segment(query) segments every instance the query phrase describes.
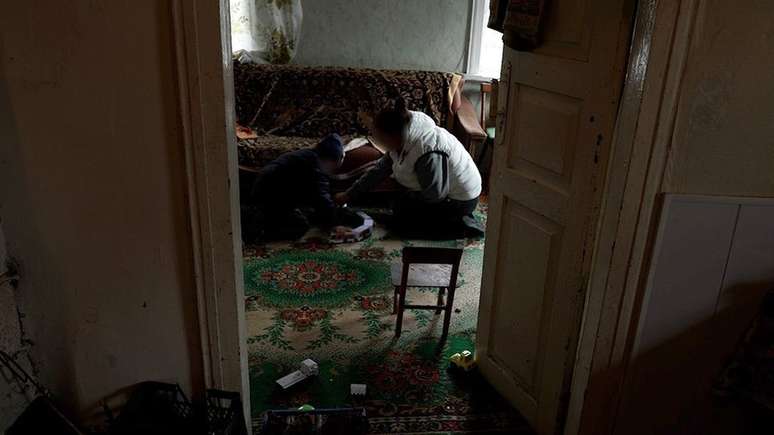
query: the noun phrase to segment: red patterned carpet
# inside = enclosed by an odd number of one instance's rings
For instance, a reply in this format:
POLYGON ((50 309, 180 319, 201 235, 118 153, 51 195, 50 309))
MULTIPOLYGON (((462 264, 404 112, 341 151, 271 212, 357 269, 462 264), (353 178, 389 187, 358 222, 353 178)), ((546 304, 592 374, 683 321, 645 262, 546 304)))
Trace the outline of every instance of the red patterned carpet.
MULTIPOLYGON (((371 433, 531 433, 522 417, 476 373, 459 374, 448 371, 448 356, 465 348, 473 351, 483 255, 483 241, 469 240, 438 242, 390 239, 382 228, 377 228, 373 237, 361 243, 332 245, 314 235, 296 244, 279 243, 262 246, 249 246, 244 248, 247 321, 253 418, 256 427, 264 410, 292 408, 305 404, 321 407, 363 406, 367 408, 371 433), (404 321, 404 332, 398 341, 393 334, 395 316, 391 314, 392 294, 389 273, 390 264, 400 258, 400 250, 406 245, 423 246, 461 246, 465 248, 449 338, 442 347, 438 346, 442 318, 430 311, 408 310, 404 321), (284 392, 274 385, 275 380, 295 369, 303 358, 311 358, 319 363, 320 375, 284 392), (349 396, 350 383, 366 383, 368 391, 365 399, 354 399, 349 396)), ((434 303, 435 293, 410 290, 408 299, 414 303, 424 299, 434 303)), ((486 219, 483 211, 478 218, 486 219)))

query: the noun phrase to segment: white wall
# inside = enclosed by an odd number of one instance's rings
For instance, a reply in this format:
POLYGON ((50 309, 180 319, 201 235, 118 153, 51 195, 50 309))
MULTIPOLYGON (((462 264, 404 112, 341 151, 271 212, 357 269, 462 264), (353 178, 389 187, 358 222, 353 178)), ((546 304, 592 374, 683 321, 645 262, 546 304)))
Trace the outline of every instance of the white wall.
POLYGON ((672 147, 664 191, 682 193, 763 196, 774 196, 774 83, 772 76, 774 64, 774 2, 731 2, 719 0, 701 0, 680 97, 672 147))
MULTIPOLYGON (((659 218, 659 226, 669 237, 669 243, 655 245, 637 344, 627 372, 627 386, 617 418, 616 434, 742 433, 742 429, 721 424, 741 425, 745 419, 724 421, 730 406, 715 407, 710 387, 757 310, 762 293, 774 286, 774 263, 770 260, 774 244, 774 214, 771 206, 719 204, 711 198, 677 208, 659 218)), ((669 193, 774 198, 774 83, 771 79, 774 64, 774 2, 729 2, 718 0, 700 0, 677 104, 677 112, 661 193, 669 193)))
MULTIPOLYGON (((382 69, 410 69, 443 71, 465 73, 472 0, 302 0, 303 16, 300 44, 293 63, 301 65, 359 67, 382 69)), ((467 81, 462 93, 472 102, 477 114, 480 109, 480 86, 478 82, 467 81)))
POLYGON ((301 38, 294 63, 305 65, 324 65, 389 69, 416 69, 461 72, 465 66, 471 0, 304 0, 301 38))
MULTIPOLYGON (((774 200, 701 196, 670 195, 664 205, 643 301, 643 308, 632 353, 632 362, 627 369, 627 380, 624 398, 617 416, 616 434, 659 434, 732 433, 728 428, 718 430, 715 420, 730 406, 726 404, 717 409, 713 407, 712 388, 759 309, 763 295, 774 286, 774 265, 771 254, 774 250, 774 200)), ((747 433, 738 428, 738 433, 747 433)))
POLYGON ((21 265, 20 303, 44 384, 73 412, 83 416, 95 410, 100 399, 141 380, 179 381, 187 391, 200 383, 201 373, 184 171, 184 155, 180 129, 170 1, 53 1, 3 2, 0 8, 0 207, 9 252, 21 265))

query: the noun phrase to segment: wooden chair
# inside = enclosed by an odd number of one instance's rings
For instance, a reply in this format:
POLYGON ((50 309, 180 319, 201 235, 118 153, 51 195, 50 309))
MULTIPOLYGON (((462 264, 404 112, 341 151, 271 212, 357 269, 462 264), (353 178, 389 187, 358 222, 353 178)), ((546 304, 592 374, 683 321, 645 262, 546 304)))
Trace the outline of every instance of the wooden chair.
POLYGON ((483 191, 488 192, 492 161, 494 152, 494 147, 496 130, 497 104, 497 96, 499 83, 497 79, 494 79, 490 82, 481 83, 480 88, 480 116, 479 121, 482 127, 486 132, 487 136, 477 153, 473 155, 477 166, 481 173, 483 185, 483 191), (489 101, 487 101, 487 96, 490 96, 489 101))
POLYGON ((406 308, 432 310, 439 314, 444 311, 444 320, 441 340, 445 340, 448 334, 455 293, 460 262, 463 250, 456 248, 405 247, 402 252, 402 263, 397 263, 392 266, 392 282, 395 287, 393 313, 397 312, 395 335, 399 337, 402 330, 403 313, 406 308), (405 303, 407 287, 426 287, 439 289, 437 305, 409 305, 405 303), (444 292, 448 293, 444 304, 444 292))
MULTIPOLYGON (((488 126, 486 114, 487 112, 487 95, 492 94, 493 90, 493 82, 496 82, 496 79, 492 82, 484 82, 480 84, 480 114, 479 121, 482 128, 486 130, 488 126)), ((492 107, 490 102, 490 119, 491 117, 491 111, 492 107)), ((496 106, 494 109, 496 110, 496 106)))

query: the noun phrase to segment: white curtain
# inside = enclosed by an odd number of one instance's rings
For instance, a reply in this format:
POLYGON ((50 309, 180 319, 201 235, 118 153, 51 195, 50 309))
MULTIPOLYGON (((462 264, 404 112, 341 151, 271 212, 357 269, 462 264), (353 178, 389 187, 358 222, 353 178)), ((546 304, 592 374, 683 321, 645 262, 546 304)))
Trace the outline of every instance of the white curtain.
POLYGON ((232 48, 236 56, 243 60, 250 60, 255 62, 276 64, 289 63, 295 55, 299 39, 302 19, 302 9, 301 0, 231 0, 230 12, 231 16, 232 48))

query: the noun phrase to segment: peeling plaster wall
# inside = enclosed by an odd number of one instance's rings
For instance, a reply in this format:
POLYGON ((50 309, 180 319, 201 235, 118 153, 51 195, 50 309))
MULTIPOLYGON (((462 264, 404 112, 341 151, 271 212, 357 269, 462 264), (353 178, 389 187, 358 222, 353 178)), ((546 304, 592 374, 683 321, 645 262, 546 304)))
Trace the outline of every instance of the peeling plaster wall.
MULTIPOLYGON (((382 69, 410 69, 464 72, 469 38, 469 22, 472 4, 470 0, 302 0, 303 12, 302 32, 297 54, 292 63, 303 65, 358 67, 382 69)), ((480 86, 478 82, 467 82, 462 92, 472 102, 477 114, 480 109, 480 86)))
MULTIPOLYGON (((12 286, 8 283, 4 284, 0 283, 0 350, 10 355, 14 354, 21 349, 21 330, 17 315, 17 307, 12 286)), ((25 397, 14 391, 4 379, 0 376, 0 431, 2 431, 12 423, 21 412, 27 404, 25 397)), ((2 221, 0 221, 0 275, 4 274, 7 256, 5 239, 2 226, 2 221)))
POLYGON ((144 379, 179 382, 187 392, 198 386, 202 371, 196 316, 192 258, 186 197, 183 142, 180 130, 171 6, 170 1, 52 1, 2 1, 0 15, 0 212, 10 255, 19 261, 21 278, 18 293, 27 331, 34 344, 32 351, 44 384, 64 402, 66 410, 84 418, 97 409, 99 399, 144 379))
POLYGON ((708 0, 700 2, 697 19, 680 98, 672 146, 664 188, 665 192, 774 197, 774 82, 772 75, 774 68, 774 1, 736 2, 708 0))
MULTIPOLYGON (((13 288, 10 283, 4 283, 0 281, 0 349, 8 354, 12 354, 19 350, 21 342, 21 330, 17 314, 17 305, 13 288)), ((2 222, 0 219, 0 277, 6 272, 6 266, 7 257, 5 237, 3 231, 2 222)))
MULTIPOLYGON (((645 316, 636 346, 643 346, 627 369, 629 386, 618 409, 615 433, 630 435, 658 433, 703 434, 757 433, 741 402, 732 397, 717 401, 712 392, 720 374, 758 310, 764 293, 774 285, 774 264, 771 260, 774 233, 771 206, 760 203, 737 206, 730 201, 709 199, 673 206, 670 213, 660 218, 664 239, 654 241, 654 255, 648 272, 649 298, 644 302, 645 316)), ((774 1, 731 2, 718 0, 700 0, 679 94, 675 123, 661 191, 670 193, 774 198, 774 1)))
POLYGON ((324 65, 389 69, 417 69, 451 71, 460 71, 464 68, 468 36, 468 28, 471 0, 302 0, 303 18, 301 38, 294 63, 305 65, 324 65))

